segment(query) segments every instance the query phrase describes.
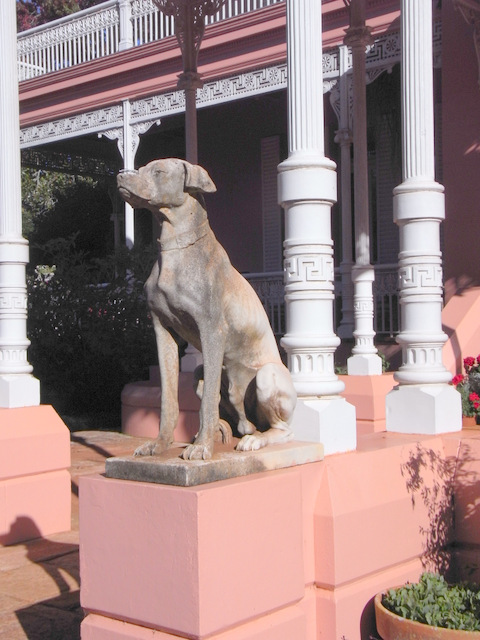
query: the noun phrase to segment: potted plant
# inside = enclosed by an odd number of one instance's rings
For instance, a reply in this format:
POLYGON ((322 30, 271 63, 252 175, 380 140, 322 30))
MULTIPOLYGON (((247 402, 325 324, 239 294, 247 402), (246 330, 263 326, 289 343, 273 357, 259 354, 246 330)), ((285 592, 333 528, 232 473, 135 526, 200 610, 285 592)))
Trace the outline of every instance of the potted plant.
POLYGON ((461 394, 462 402, 462 413, 464 426, 480 425, 480 355, 475 358, 470 356, 465 358, 463 362, 464 366, 465 374, 459 374, 453 377, 452 383, 461 394))
POLYGON ((463 584, 449 585, 442 576, 431 573, 423 573, 418 583, 408 583, 403 586, 378 594, 375 598, 375 613, 378 632, 383 640, 480 640, 480 586, 463 584))

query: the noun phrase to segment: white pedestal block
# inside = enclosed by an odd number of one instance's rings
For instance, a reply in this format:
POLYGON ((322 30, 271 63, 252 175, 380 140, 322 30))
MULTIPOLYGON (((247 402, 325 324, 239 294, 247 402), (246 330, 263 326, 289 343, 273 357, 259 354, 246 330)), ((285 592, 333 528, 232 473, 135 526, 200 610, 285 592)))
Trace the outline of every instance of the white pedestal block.
POLYGON ((40 403, 40 386, 39 382, 33 375, 27 374, 8 374, 4 375, 0 375, 0 407, 7 408, 14 408, 32 406, 38 406, 40 403))
POLYGON ((462 427, 461 422, 461 398, 459 393, 453 386, 446 384, 430 384, 428 385, 403 385, 395 388, 386 396, 386 430, 400 433, 432 435, 451 432, 460 431, 462 427))
POLYGON ((355 407, 348 403, 342 396, 325 396, 321 397, 299 398, 297 404, 291 426, 294 434, 294 440, 316 442, 321 442, 324 447, 324 456, 351 451, 356 450, 356 416, 355 407))
POLYGON ((349 375, 362 375, 366 376, 375 375, 382 375, 382 359, 376 354, 356 354, 347 359, 347 367, 349 375))

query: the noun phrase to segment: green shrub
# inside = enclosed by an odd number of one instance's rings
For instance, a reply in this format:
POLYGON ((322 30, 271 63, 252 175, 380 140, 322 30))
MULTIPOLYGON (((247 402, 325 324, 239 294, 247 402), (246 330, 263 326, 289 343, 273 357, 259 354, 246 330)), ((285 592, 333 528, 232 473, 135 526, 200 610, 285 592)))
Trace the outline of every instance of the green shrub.
POLYGON ((387 609, 404 618, 434 626, 450 629, 476 631, 480 630, 480 587, 476 585, 459 584, 449 585, 442 576, 430 573, 424 573, 418 583, 409 583, 397 589, 391 589, 383 596, 382 603, 387 609))
POLYGON ((49 241, 40 247, 49 264, 38 265, 28 277, 28 334, 31 341, 29 360, 34 368, 34 374, 41 382, 42 402, 53 404, 59 413, 76 414, 98 411, 119 411, 121 390, 127 382, 148 378, 148 366, 157 362, 154 335, 142 287, 156 258, 155 249, 140 247, 129 252, 125 249, 104 258, 89 259, 84 251, 77 249, 75 235, 68 238, 57 238, 49 241))

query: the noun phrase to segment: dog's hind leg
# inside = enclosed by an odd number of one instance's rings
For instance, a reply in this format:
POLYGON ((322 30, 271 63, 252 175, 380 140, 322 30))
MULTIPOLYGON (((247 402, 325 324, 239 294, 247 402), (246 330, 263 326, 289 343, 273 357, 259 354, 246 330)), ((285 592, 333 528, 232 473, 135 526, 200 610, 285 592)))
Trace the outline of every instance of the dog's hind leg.
POLYGON ((154 440, 147 442, 136 449, 134 455, 154 455, 167 449, 173 442, 173 434, 179 418, 178 391, 179 360, 177 343, 169 331, 163 327, 156 315, 152 312, 152 318, 157 344, 161 381, 161 413, 158 437, 154 440))
MULTIPOLYGON (((228 381, 223 373, 222 375, 221 390, 219 401, 219 411, 220 417, 217 431, 215 433, 214 442, 229 443, 232 438, 232 429, 230 423, 233 419, 232 411, 233 409, 230 404, 227 397, 228 387, 228 381)), ((194 389, 197 396, 201 401, 203 397, 204 379, 204 370, 203 365, 199 365, 194 372, 194 389)))
POLYGON ((260 423, 267 423, 270 427, 264 432, 256 431, 243 437, 237 445, 237 449, 242 451, 257 450, 269 444, 291 441, 293 435, 290 425, 296 403, 296 393, 287 370, 283 364, 269 363, 258 370, 256 377, 257 411, 260 423))

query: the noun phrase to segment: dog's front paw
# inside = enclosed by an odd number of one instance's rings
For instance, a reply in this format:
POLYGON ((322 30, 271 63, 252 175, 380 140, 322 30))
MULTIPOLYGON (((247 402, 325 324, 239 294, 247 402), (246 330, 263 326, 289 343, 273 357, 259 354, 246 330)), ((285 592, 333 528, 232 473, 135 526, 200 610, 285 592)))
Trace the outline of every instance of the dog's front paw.
POLYGON ((236 447, 237 451, 254 451, 264 447, 268 444, 267 440, 264 436, 264 434, 256 432, 257 433, 245 435, 238 443, 236 447))
POLYGON ((188 460, 206 460, 211 459, 213 451, 213 445, 197 444, 193 443, 186 447, 182 454, 183 459, 188 460))
POLYGON ((137 448, 134 452, 134 456, 151 456, 162 453, 169 447, 165 443, 154 440, 145 443, 137 448))

